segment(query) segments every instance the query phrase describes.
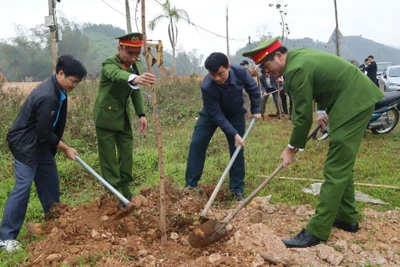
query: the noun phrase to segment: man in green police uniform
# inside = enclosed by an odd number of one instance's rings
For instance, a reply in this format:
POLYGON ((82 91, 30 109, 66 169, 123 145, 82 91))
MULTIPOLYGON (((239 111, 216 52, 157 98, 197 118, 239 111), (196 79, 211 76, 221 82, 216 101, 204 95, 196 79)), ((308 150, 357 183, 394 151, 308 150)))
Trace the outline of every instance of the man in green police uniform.
POLYGON ((133 194, 129 187, 129 183, 133 181, 132 172, 133 148, 132 119, 132 103, 136 113, 139 117, 140 125, 140 131, 144 132, 148 126, 144 111, 143 97, 138 84, 152 84, 156 81, 154 75, 150 73, 142 73, 142 67, 139 56, 142 48, 142 34, 138 33, 131 33, 115 38, 119 40, 118 53, 106 59, 102 64, 102 69, 99 86, 99 90, 95 101, 94 110, 94 118, 98 143, 99 158, 103 177, 115 188, 123 194, 126 198, 131 199, 133 194))
POLYGON ((324 168, 324 181, 315 214, 304 229, 295 237, 282 240, 287 247, 307 247, 315 245, 328 239, 332 226, 351 232, 358 232, 358 213, 355 207, 355 198, 353 174, 353 169, 355 161, 364 132, 373 112, 374 105, 383 95, 376 87, 374 83, 348 62, 332 54, 306 48, 289 51, 282 46, 277 37, 261 43, 256 49, 242 54, 251 58, 258 64, 276 78, 278 78, 285 73, 285 85, 290 90, 294 107, 292 117, 294 125, 288 147, 284 149, 281 158, 284 168, 294 161, 296 147, 301 150, 305 147, 307 136, 313 121, 313 99, 318 103, 317 123, 324 128, 328 121, 328 113, 330 131, 329 148, 324 168))

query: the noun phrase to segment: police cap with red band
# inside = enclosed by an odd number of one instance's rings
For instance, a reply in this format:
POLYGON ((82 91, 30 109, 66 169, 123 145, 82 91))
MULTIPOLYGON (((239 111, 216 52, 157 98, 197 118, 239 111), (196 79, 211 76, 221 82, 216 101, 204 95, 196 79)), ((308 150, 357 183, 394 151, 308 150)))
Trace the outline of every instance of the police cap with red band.
POLYGON ((119 45, 141 49, 143 44, 143 37, 141 33, 131 33, 121 36, 115 38, 118 39, 119 39, 119 45))
POLYGON ((263 62, 263 61, 269 53, 270 54, 280 47, 282 46, 282 44, 279 39, 279 37, 275 37, 275 38, 261 42, 256 48, 250 51, 242 53, 243 56, 251 58, 255 63, 255 64, 259 64, 263 62))

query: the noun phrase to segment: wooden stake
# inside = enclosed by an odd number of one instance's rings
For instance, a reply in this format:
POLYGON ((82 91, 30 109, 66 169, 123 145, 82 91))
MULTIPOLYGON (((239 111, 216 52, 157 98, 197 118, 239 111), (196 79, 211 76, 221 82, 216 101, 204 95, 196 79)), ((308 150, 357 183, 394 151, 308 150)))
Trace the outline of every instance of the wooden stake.
MULTIPOLYGON (((157 136, 158 148, 159 163, 160 183, 159 187, 160 193, 160 222, 161 238, 161 242, 163 245, 167 244, 167 239, 165 217, 165 181, 164 166, 162 146, 162 135, 158 111, 155 88, 153 84, 151 86, 152 104, 157 136)), ((142 25, 142 29, 144 49, 146 57, 146 61, 149 73, 152 73, 151 61, 150 56, 148 52, 148 48, 146 32, 145 11, 145 0, 141 0, 142 25)))
MULTIPOLYGON (((385 185, 375 184, 356 183, 355 183, 354 184, 356 185, 369 187, 386 188, 391 189, 400 190, 400 187, 394 186, 385 185)), ((301 178, 285 177, 277 177, 275 178, 286 180, 290 180, 307 181, 322 182, 323 184, 324 180, 318 179, 301 178)), ((268 177, 269 176, 260 175, 258 176, 264 178, 268 177)))

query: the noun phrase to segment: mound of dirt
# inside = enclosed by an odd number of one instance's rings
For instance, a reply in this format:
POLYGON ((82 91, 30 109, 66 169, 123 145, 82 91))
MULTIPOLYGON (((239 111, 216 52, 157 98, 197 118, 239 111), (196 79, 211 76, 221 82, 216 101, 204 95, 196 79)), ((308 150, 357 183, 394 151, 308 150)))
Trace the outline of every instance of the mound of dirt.
MULTIPOLYGON (((30 234, 45 235, 42 240, 32 243, 29 247, 30 262, 27 266, 142 266, 194 266, 199 267, 222 266, 356 266, 367 264, 379 264, 383 266, 400 266, 400 245, 399 230, 400 209, 381 213, 369 209, 364 211, 364 218, 359 232, 354 235, 334 228, 328 242, 311 248, 299 249, 286 249, 280 239, 292 236, 302 228, 314 212, 311 206, 288 207, 284 204, 269 204, 269 197, 257 197, 231 221, 232 225, 228 238, 202 249, 192 248, 188 242, 188 237, 200 223, 199 214, 212 192, 213 188, 202 187, 191 191, 167 186, 166 195, 167 244, 162 245, 159 227, 159 194, 157 190, 145 189, 134 200, 135 210, 134 214, 119 221, 112 220, 122 209, 113 197, 105 196, 98 200, 75 208, 61 204, 55 207, 46 217, 47 221, 43 225, 27 224, 30 234)), ((221 192, 208 216, 213 219, 221 220, 230 213, 237 204, 229 209, 223 203, 229 204, 232 197, 221 192)))

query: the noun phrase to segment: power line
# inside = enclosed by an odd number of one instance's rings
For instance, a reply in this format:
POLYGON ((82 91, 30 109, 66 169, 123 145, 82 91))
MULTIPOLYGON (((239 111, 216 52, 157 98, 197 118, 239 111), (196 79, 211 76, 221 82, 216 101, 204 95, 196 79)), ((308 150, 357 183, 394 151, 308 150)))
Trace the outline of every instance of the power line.
POLYGON ((103 2, 108 6, 113 9, 113 10, 126 17, 126 15, 113 7, 109 4, 103 0, 100 0, 103 2))
MULTIPOLYGON (((198 28, 209 33, 221 38, 227 39, 226 36, 221 35, 213 32, 202 27, 192 22, 181 16, 179 16, 179 17, 187 22, 193 26, 198 28)), ((246 40, 245 39, 229 38, 228 38, 229 40, 236 41, 242 41, 246 42, 246 40)), ((154 1, 158 3, 158 4, 162 6, 162 2, 161 4, 158 0, 152 0, 154 1)))
MULTIPOLYGON (((123 13, 118 10, 103 0, 100 0, 112 9, 125 17, 126 17, 126 14, 123 13)), ((148 14, 153 15, 157 15, 155 14, 145 12, 148 14)), ((135 10, 133 9, 130 7, 131 10, 135 10)), ((124 4, 122 3, 118 1, 119 3, 124 4)), ((134 19, 137 21, 137 18, 134 19)), ((132 18, 131 19, 132 21, 132 18)))
MULTIPOLYGON (((204 31, 214 35, 221 38, 227 39, 226 36, 221 35, 213 32, 202 27, 192 22, 181 16, 178 16, 193 26, 196 30, 200 36, 201 38, 205 39, 205 38, 201 36, 200 31, 197 29, 200 29, 204 31)), ((100 0, 103 2, 112 9, 125 17, 127 16, 103 0, 100 0)), ((228 38, 229 40, 236 41, 241 41, 245 43, 246 43, 247 40, 246 39, 228 38)), ((159 5, 163 6, 162 5, 158 0, 152 0, 154 1, 159 5)), ((150 4, 157 5, 154 3, 149 1, 150 4)), ((156 14, 147 13, 146 11, 147 14, 156 15, 156 14)), ((117 0, 118 3, 124 4, 122 3, 117 0)), ((137 20, 136 16, 135 18, 135 22, 137 20)), ((130 8, 130 9, 134 10, 131 8, 130 8)))

